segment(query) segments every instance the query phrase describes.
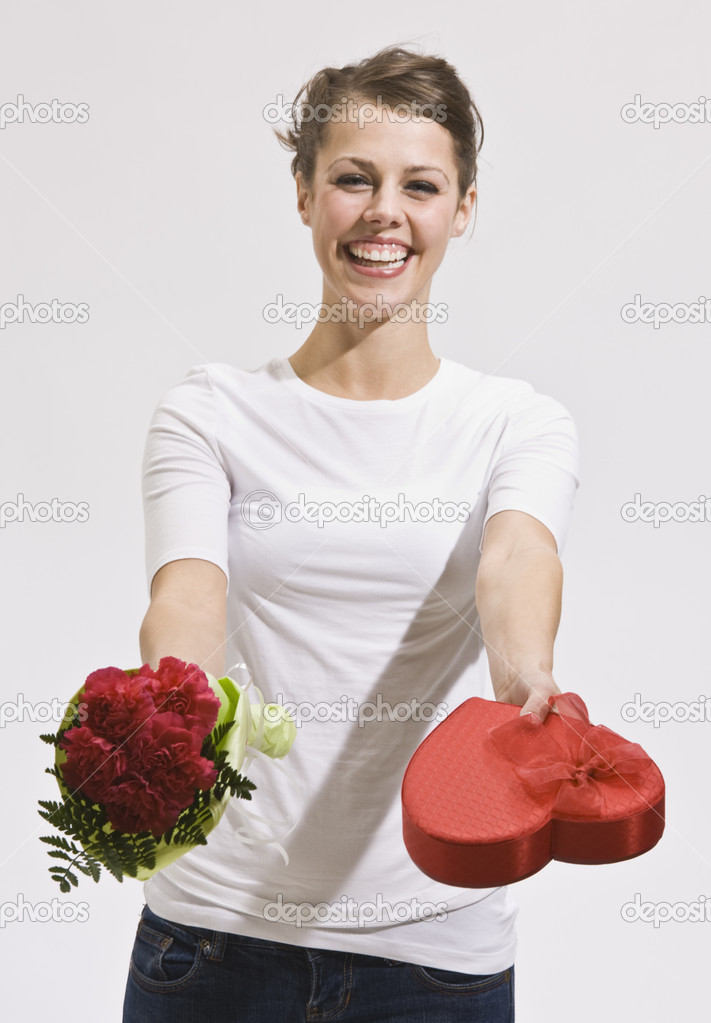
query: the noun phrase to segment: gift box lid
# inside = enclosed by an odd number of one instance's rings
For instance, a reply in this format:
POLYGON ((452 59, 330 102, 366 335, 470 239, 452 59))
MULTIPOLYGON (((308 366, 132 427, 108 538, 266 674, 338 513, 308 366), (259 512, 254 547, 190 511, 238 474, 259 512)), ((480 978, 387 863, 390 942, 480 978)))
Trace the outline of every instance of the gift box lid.
POLYGON ((606 727, 591 725, 585 704, 577 694, 565 692, 549 699, 559 713, 550 712, 543 723, 535 714, 521 715, 519 706, 476 698, 468 699, 436 727, 414 752, 402 783, 403 837, 410 857, 423 872, 438 881, 462 887, 493 887, 518 881, 536 872, 552 859, 581 864, 610 863, 638 856, 655 846, 664 831, 664 781, 660 771, 644 750, 606 727))

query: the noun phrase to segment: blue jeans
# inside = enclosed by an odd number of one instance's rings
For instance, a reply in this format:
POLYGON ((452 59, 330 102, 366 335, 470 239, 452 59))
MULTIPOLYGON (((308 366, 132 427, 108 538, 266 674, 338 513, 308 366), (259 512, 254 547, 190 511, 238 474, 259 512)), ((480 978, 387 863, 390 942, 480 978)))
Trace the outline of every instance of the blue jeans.
POLYGON ((125 996, 123 1023, 324 1023, 335 1019, 344 1023, 460 1023, 514 1023, 514 967, 493 975, 469 975, 366 955, 304 947, 172 923, 154 914, 145 906, 137 930, 125 996))

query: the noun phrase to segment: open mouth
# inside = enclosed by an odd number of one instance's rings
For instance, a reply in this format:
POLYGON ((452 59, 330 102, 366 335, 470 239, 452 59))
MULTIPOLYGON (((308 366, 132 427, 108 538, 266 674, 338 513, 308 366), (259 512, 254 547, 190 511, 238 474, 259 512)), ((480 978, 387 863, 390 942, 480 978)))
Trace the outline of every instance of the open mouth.
POLYGON ((398 269, 406 263, 412 254, 413 250, 405 246, 390 244, 346 243, 344 247, 350 261, 359 266, 377 269, 398 269))

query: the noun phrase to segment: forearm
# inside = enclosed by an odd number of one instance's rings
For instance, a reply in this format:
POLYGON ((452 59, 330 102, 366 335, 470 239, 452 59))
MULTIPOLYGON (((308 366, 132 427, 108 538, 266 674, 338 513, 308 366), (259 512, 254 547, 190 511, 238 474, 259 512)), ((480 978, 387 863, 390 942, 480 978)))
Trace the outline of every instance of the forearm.
POLYGON ((482 634, 486 646, 496 699, 505 702, 520 702, 519 697, 526 695, 521 681, 531 683, 552 676, 554 642, 560 619, 563 575, 561 563, 556 553, 547 547, 535 546, 513 551, 507 556, 482 557, 477 577, 476 596, 482 634))
POLYGON ((223 676, 225 669, 224 655, 225 633, 225 623, 214 615, 198 608, 190 606, 174 597, 153 598, 142 623, 139 636, 140 650, 143 663, 148 662, 155 669, 163 656, 174 656, 189 663, 196 663, 204 670, 218 677, 223 676))

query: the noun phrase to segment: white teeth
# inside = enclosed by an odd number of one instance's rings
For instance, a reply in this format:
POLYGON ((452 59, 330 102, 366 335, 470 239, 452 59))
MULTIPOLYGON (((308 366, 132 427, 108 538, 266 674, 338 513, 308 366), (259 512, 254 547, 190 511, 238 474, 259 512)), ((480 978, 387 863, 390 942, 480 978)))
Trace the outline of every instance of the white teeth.
POLYGON ((365 259, 375 262, 389 262, 387 263, 403 262, 408 253, 408 249, 404 248, 393 249, 391 248, 380 247, 369 250, 351 245, 347 246, 351 254, 358 258, 365 259))

